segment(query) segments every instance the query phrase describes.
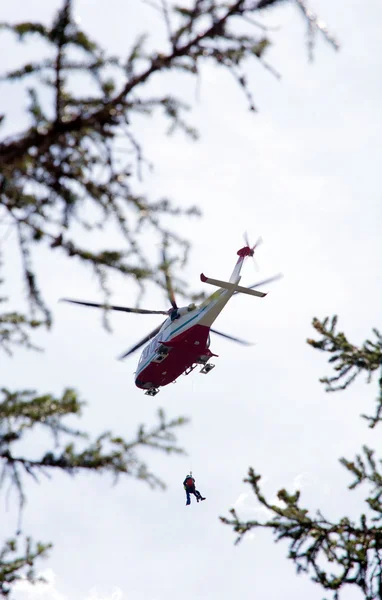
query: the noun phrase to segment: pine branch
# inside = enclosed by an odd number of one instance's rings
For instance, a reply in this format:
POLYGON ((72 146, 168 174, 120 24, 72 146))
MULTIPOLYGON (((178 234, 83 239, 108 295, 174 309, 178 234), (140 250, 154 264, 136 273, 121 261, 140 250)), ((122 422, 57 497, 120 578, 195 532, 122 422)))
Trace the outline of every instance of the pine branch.
MULTIPOLYGON (((65 419, 70 416, 80 417, 84 403, 78 400, 77 395, 73 390, 67 389, 60 398, 50 394, 38 395, 30 390, 12 392, 4 388, 0 392, 0 461, 2 468, 0 479, 0 488, 8 484, 8 493, 13 486, 18 495, 20 516, 25 504, 24 479, 25 475, 32 477, 37 484, 43 475, 50 478, 54 471, 59 470, 73 476, 83 472, 95 472, 99 474, 111 474, 115 483, 121 475, 126 475, 146 482, 151 488, 164 489, 165 485, 162 479, 152 472, 140 457, 139 452, 146 447, 169 454, 181 454, 185 452, 178 444, 175 429, 188 423, 188 419, 181 417, 168 420, 163 410, 158 410, 158 423, 148 429, 141 425, 132 440, 127 441, 109 431, 99 435, 92 441, 88 434, 67 425, 65 419), (34 430, 37 434, 40 427, 46 429, 53 435, 54 447, 45 451, 40 458, 31 458, 22 455, 14 449, 34 430), (76 445, 73 440, 81 441, 81 446, 76 445)), ((33 568, 35 559, 46 554, 51 545, 37 544, 35 549, 27 539, 25 553, 20 556, 14 556, 17 550, 16 540, 7 542, 0 556, 0 595, 6 596, 11 590, 13 582, 25 577, 32 582, 41 581, 35 575, 33 568), (26 571, 25 566, 31 567, 26 571)))
POLYGON ((339 459, 341 463, 354 477, 354 481, 349 485, 349 489, 354 489, 362 484, 369 484, 371 489, 370 494, 366 499, 366 501, 374 515, 371 520, 374 522, 381 522, 382 516, 382 460, 375 461, 375 451, 364 445, 362 449, 362 454, 357 454, 355 460, 351 461, 344 458, 339 459))
POLYGON ((30 341, 30 337, 27 331, 29 329, 34 329, 42 325, 44 321, 39 321, 32 319, 28 319, 25 315, 21 315, 20 313, 13 312, 11 313, 4 313, 0 314, 0 349, 4 350, 8 355, 12 356, 12 346, 25 346, 27 349, 42 350, 30 341))
MULTIPOLYGON (((34 319, 30 319, 16 311, 13 312, 8 312, 0 313, 0 350, 2 350, 10 356, 14 353, 12 351, 14 346, 23 346, 29 349, 41 350, 30 341, 30 331, 42 326, 45 322, 34 319)), ((0 306, 8 301, 8 298, 4 296, 0 296, 0 306)), ((0 287, 5 282, 0 278, 0 287)), ((2 266, 1 257, 1 252, 0 255, 0 267, 2 266)))
POLYGON ((343 517, 336 523, 330 521, 318 511, 316 517, 312 517, 308 509, 300 506, 300 491, 290 495, 286 490, 281 490, 277 493, 279 504, 268 502, 258 485, 261 478, 251 467, 245 482, 250 484, 259 503, 269 511, 270 519, 263 521, 256 520, 242 521, 234 508, 230 510, 230 517, 220 517, 221 522, 232 527, 237 536, 235 544, 239 543, 249 531, 257 529, 267 529, 272 531, 276 542, 285 540, 289 542, 288 558, 294 562, 298 573, 310 573, 312 580, 320 585, 323 589, 333 592, 333 600, 339 600, 341 590, 347 585, 356 585, 362 592, 366 600, 382 599, 382 528, 369 524, 366 516, 362 513, 358 525, 347 517, 343 517))
POLYGON ((12 591, 12 587, 17 581, 26 580, 31 583, 44 582, 44 578, 35 575, 34 563, 36 559, 46 557, 51 545, 39 543, 34 544, 30 538, 25 538, 24 543, 25 547, 23 551, 19 550, 18 539, 11 539, 5 542, 4 546, 0 551, 0 595, 7 598, 12 591))
POLYGON ((66 390, 60 399, 51 395, 36 396, 34 391, 12 392, 6 389, 1 389, 2 399, 0 403, 0 421, 2 425, 0 432, 0 459, 3 467, 0 484, 8 482, 15 487, 19 494, 20 508, 24 506, 23 475, 30 475, 35 481, 39 481, 40 475, 50 476, 52 471, 59 469, 72 476, 84 471, 112 474, 115 482, 121 474, 145 481, 152 487, 166 488, 164 482, 150 471, 145 463, 139 457, 137 452, 145 446, 168 454, 175 453, 180 454, 185 452, 178 444, 174 430, 179 427, 188 423, 188 419, 182 416, 168 421, 162 409, 158 413, 158 424, 147 430, 141 424, 134 439, 127 441, 109 431, 101 434, 87 444, 89 437, 85 432, 68 427, 65 423, 64 418, 71 415, 80 417, 84 403, 79 401, 74 390, 66 390), (37 427, 43 427, 52 433, 56 449, 46 451, 38 460, 16 454, 13 449, 15 443, 24 439, 25 435, 37 427), (63 444, 63 438, 83 439, 82 448, 78 449, 73 442, 63 444))
POLYGON ((373 416, 362 415, 362 417, 369 421, 369 427, 373 428, 382 418, 382 335, 375 327, 373 331, 375 341, 367 339, 360 348, 350 343, 343 332, 337 332, 337 316, 333 316, 329 324, 328 316, 322 321, 313 318, 313 326, 321 336, 320 340, 307 339, 307 343, 313 347, 332 355, 328 362, 334 365, 335 376, 321 378, 320 382, 326 384, 326 391, 331 392, 346 389, 358 376, 362 372, 367 373, 367 382, 370 383, 374 372, 379 369, 381 374, 379 381, 379 393, 375 415, 373 416))
MULTIPOLYGON (((341 463, 355 478, 349 486, 350 491, 362 485, 369 488, 366 498, 367 513, 360 515, 358 523, 346 516, 335 522, 329 520, 319 510, 313 517, 308 508, 303 508, 300 503, 300 491, 290 495, 284 488, 277 493, 278 503, 272 503, 267 500, 260 487, 260 476, 251 468, 245 482, 250 484, 258 502, 269 516, 266 520, 243 521, 234 509, 230 509, 230 516, 220 518, 223 523, 232 527, 238 535, 235 543, 239 543, 250 530, 267 529, 271 531, 276 541, 285 540, 289 543, 288 558, 294 562, 298 573, 309 573, 314 581, 324 589, 332 592, 334 600, 340 600, 340 593, 349 585, 358 587, 366 600, 382 600, 382 460, 376 460, 374 451, 365 445, 353 461, 343 458, 339 459, 341 463), (366 515, 371 512, 371 518, 366 515)), ((329 362, 335 364, 336 376, 321 379, 327 386, 327 392, 347 388, 362 370, 367 372, 369 382, 374 371, 381 367, 382 347, 382 337, 377 329, 373 329, 376 341, 366 340, 361 348, 351 344, 343 332, 336 332, 337 317, 333 317, 330 323, 328 317, 321 322, 317 319, 313 319, 313 326, 322 338, 318 340, 309 339, 308 343, 315 348, 331 354, 329 362)), ((376 417, 366 417, 375 425, 380 419, 382 397, 379 401, 376 417)), ((378 383, 382 388, 382 378, 378 383)))

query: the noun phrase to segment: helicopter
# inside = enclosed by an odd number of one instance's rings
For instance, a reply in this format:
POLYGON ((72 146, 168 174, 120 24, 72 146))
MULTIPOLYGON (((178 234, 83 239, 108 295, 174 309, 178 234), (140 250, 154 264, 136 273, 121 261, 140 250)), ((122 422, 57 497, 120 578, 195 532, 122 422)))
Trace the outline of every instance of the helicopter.
MULTIPOLYGON (((174 382, 182 374, 188 375, 199 365, 201 374, 208 374, 215 366, 209 359, 219 356, 210 351, 210 332, 243 345, 251 345, 251 343, 213 329, 212 325, 232 296, 241 293, 260 298, 267 296, 256 288, 281 278, 281 273, 249 287, 243 287, 239 285, 241 278, 240 274, 245 258, 254 256, 255 250, 261 241, 261 237, 251 248, 247 240, 245 246, 237 251, 238 258, 228 282, 207 277, 202 273, 199 278, 205 283, 219 288, 199 305, 192 303, 185 307, 178 307, 168 270, 164 268, 166 287, 171 308, 165 311, 114 306, 64 298, 60 300, 71 303, 86 306, 140 314, 155 314, 166 315, 166 320, 118 358, 122 360, 131 355, 148 342, 141 354, 135 374, 135 385, 145 391, 145 395, 154 396, 159 392, 159 388, 174 382)), ((165 265, 165 255, 163 255, 165 265)))

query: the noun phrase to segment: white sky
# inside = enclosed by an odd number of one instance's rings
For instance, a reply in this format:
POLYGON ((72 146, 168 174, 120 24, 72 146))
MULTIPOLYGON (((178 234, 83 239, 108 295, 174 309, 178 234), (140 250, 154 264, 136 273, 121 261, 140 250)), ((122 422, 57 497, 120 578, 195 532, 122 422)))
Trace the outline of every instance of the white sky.
MULTIPOLYGON (((20 351, 11 359, 1 356, 1 384, 11 388, 31 388, 58 393, 67 385, 74 385, 89 403, 82 426, 95 433, 110 428, 128 438, 140 422, 152 423, 158 405, 164 407, 169 416, 190 415, 193 423, 179 432, 180 443, 187 449, 189 457, 165 457, 145 452, 149 465, 169 484, 166 493, 153 492, 144 484, 126 478, 113 488, 109 479, 87 475, 73 480, 59 474, 39 486, 30 481, 23 530, 37 539, 54 542, 54 550, 40 568, 49 570, 50 588, 18 589, 15 600, 175 600, 241 598, 320 600, 323 593, 304 576, 296 577, 293 565, 286 560, 287 545, 274 545, 269 534, 258 531, 236 548, 232 531, 217 519, 236 503, 242 517, 260 516, 249 488, 242 482, 250 465, 264 475, 264 489, 272 499, 279 488, 303 487, 302 500, 313 510, 320 507, 329 518, 359 514, 361 493, 345 491, 350 479, 336 460, 341 456, 353 457, 363 442, 380 449, 379 430, 369 431, 358 414, 372 411, 376 388, 359 383, 344 394, 326 395, 317 379, 330 371, 325 359, 304 343, 312 335, 311 318, 339 313, 340 325, 357 344, 381 321, 382 207, 379 177, 382 133, 382 50, 380 2, 356 0, 346 3, 316 0, 310 5, 328 24, 343 46, 338 54, 319 39, 314 65, 308 64, 302 20, 292 7, 269 11, 264 22, 280 26, 267 59, 282 75, 281 83, 254 63, 250 70, 250 84, 259 113, 254 116, 228 74, 206 69, 190 120, 203 134, 196 145, 179 134, 166 139, 161 122, 141 122, 138 131, 156 168, 143 185, 154 196, 168 195, 183 205, 197 203, 204 210, 203 220, 176 224, 194 243, 191 259, 183 274, 193 289, 200 289, 199 272, 221 279, 230 275, 244 230, 265 240, 257 256, 261 271, 256 273, 249 262, 243 270, 243 285, 282 270, 284 277, 264 300, 236 297, 215 324, 219 330, 255 341, 256 346, 246 349, 215 337, 210 348, 220 356, 208 378, 197 373, 182 378, 151 400, 134 387, 133 376, 137 356, 121 364, 114 358, 157 324, 156 317, 112 316, 113 336, 103 331, 98 312, 56 304, 60 296, 97 299, 97 286, 86 271, 52 253, 37 256, 45 295, 56 311, 52 334, 38 336, 46 349, 44 355, 20 351), (186 508, 182 480, 191 468, 206 502, 186 508)), ((111 51, 126 54, 136 32, 160 27, 153 12, 140 3, 115 0, 102 3, 79 0, 76 10, 86 28, 111 51)), ((45 0, 15 1, 0 8, 0 20, 47 19, 59 3, 45 0)), ((26 103, 15 86, 7 86, 0 97, 0 111, 9 114, 8 125, 15 130, 20 123, 20 108, 26 103)), ((17 292, 17 258, 11 236, 1 239, 11 283, 17 292)), ((16 65, 22 57, 21 49, 9 51, 9 37, 0 36, 2 69, 16 65)), ((115 279, 113 302, 133 303, 135 288, 115 279)), ((152 291, 143 302, 146 307, 167 306, 160 292, 152 291)), ((5 515, 10 534, 15 528, 16 510, 10 507, 5 515)), ((178 93, 179 81, 168 77, 165 89, 178 93)), ((33 443, 32 452, 43 451, 44 437, 33 443)), ((361 595, 351 589, 344 593, 345 600, 357 599, 361 595)), ((182 82, 194 100, 195 87, 182 82)), ((105 243, 112 243, 112 234, 105 234, 105 243)), ((153 43, 161 39, 157 28, 153 43)))

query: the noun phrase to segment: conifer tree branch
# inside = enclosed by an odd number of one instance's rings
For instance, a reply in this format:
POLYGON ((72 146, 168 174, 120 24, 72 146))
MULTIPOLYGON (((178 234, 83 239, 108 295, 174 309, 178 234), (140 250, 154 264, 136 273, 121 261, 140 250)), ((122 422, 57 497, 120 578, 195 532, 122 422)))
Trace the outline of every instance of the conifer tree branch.
MULTIPOLYGON (((315 516, 311 516, 309 509, 300 507, 300 491, 290 495, 284 488, 277 493, 277 504, 268 501, 261 490, 259 482, 261 478, 251 467, 245 482, 250 484, 257 500, 269 515, 265 520, 256 520, 246 521, 242 520, 235 509, 230 509, 230 517, 220 517, 221 522, 232 527, 234 532, 238 534, 235 544, 238 544, 249 531, 257 529, 266 529, 271 530, 276 542, 284 540, 289 543, 288 558, 294 562, 297 572, 311 574, 312 581, 319 584, 324 590, 332 592, 332 600, 340 600, 340 594, 349 584, 358 587, 366 600, 382 600, 382 528, 371 523, 365 514, 361 514, 358 524, 346 516, 335 522, 329 520, 318 510, 315 516)), ((374 505, 372 510, 377 511, 379 521, 382 514, 382 505, 374 505)), ((370 481, 371 477, 364 477, 370 481)))
POLYGON ((14 584, 18 581, 25 580, 31 583, 45 582, 44 578, 36 575, 34 567, 35 559, 47 557, 48 550, 51 548, 51 544, 33 543, 32 539, 28 537, 24 539, 24 551, 19 550, 19 538, 8 539, 0 550, 0 596, 8 598, 12 590, 14 584))
POLYGON ((38 481, 41 474, 49 477, 52 470, 60 469, 70 475, 75 475, 82 471, 89 471, 112 474, 115 481, 123 474, 146 481, 151 487, 165 488, 163 481, 151 472, 136 452, 144 446, 170 454, 181 454, 185 451, 178 445, 174 430, 188 423, 188 419, 182 416, 168 421, 163 410, 158 410, 158 424, 147 430, 142 424, 135 437, 129 442, 107 430, 88 443, 89 437, 84 431, 74 429, 65 424, 64 418, 70 415, 81 416, 84 403, 79 401, 74 390, 66 389, 61 398, 50 395, 38 396, 32 391, 12 392, 4 388, 0 392, 2 396, 0 403, 0 462, 2 463, 1 486, 7 481, 18 490, 21 509, 25 500, 22 481, 23 474, 28 474, 38 481), (42 427, 49 430, 54 437, 55 449, 46 451, 39 459, 33 459, 14 453, 14 445, 23 440, 26 434, 37 427, 42 427), (62 443, 65 437, 82 440, 81 448, 76 448, 74 442, 62 443))
MULTIPOLYGON (((375 451, 365 445, 353 461, 342 457, 340 462, 354 478, 349 487, 350 491, 362 485, 368 487, 365 512, 360 515, 358 523, 346 516, 335 522, 328 519, 319 510, 313 517, 308 508, 303 508, 300 503, 300 491, 290 495, 284 488, 277 493, 277 502, 269 502, 260 488, 260 477, 251 467, 245 482, 250 484, 258 502, 267 515, 264 520, 243 521, 235 509, 230 509, 230 517, 219 517, 223 523, 232 527, 237 536, 235 543, 239 543, 248 532, 259 528, 271 530, 276 541, 285 540, 289 543, 288 558, 294 562, 298 573, 309 573, 313 581, 319 584, 324 590, 331 591, 333 600, 340 600, 340 593, 350 585, 358 587, 366 600, 382 599, 382 460, 375 457, 375 451)), ((329 317, 321 321, 314 319, 313 326, 322 338, 318 340, 309 339, 308 343, 315 348, 331 354, 329 362, 335 364, 336 375, 321 379, 327 386, 327 392, 347 388, 363 370, 367 373, 369 382, 374 371, 381 368, 382 361, 382 337, 378 329, 372 329, 376 340, 367 339, 360 348, 349 342, 345 334, 337 331, 337 317, 333 317, 329 323, 329 317)), ((382 393, 374 417, 365 417, 373 426, 380 421, 382 393)), ((382 378, 378 384, 382 388, 382 378)))
POLYGON ((378 383, 379 389, 379 394, 376 400, 377 404, 374 416, 362 415, 362 417, 369 421, 369 427, 373 428, 382 418, 382 336, 378 329, 373 328, 374 340, 368 339, 359 347, 350 343, 343 332, 337 332, 337 316, 333 316, 331 320, 327 316, 323 321, 313 318, 313 326, 322 338, 318 340, 308 339, 307 343, 313 347, 331 355, 328 362, 334 365, 335 376, 329 377, 324 377, 319 380, 326 385, 326 391, 331 392, 345 389, 364 371, 367 375, 367 382, 370 383, 374 372, 379 370, 380 374, 378 383))

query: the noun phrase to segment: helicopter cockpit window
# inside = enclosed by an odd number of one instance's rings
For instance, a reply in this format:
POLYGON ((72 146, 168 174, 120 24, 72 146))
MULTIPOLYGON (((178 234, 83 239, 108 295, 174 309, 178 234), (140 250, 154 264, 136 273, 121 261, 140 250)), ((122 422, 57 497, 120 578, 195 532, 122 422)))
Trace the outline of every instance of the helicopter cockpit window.
POLYGON ((141 355, 139 362, 140 363, 145 359, 147 358, 149 351, 150 345, 149 345, 145 347, 141 355))

